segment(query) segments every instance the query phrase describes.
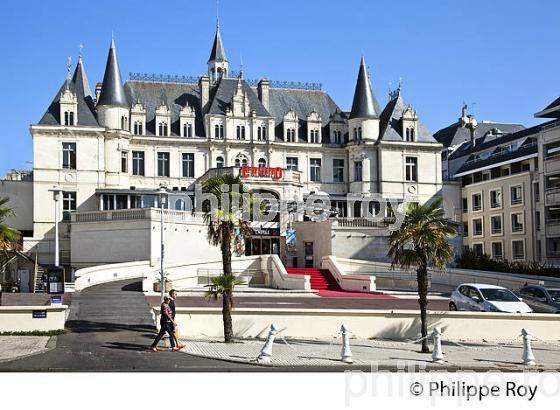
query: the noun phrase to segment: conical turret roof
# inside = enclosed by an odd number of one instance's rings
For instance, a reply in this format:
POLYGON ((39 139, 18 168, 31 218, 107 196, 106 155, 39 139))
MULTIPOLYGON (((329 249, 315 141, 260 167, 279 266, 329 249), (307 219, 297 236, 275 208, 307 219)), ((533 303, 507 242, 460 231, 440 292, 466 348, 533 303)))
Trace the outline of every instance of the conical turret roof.
POLYGON ((354 96, 350 117, 351 118, 378 118, 381 111, 378 102, 375 97, 368 75, 364 57, 362 57, 359 70, 354 96))
POLYGON ((228 61, 225 52, 220 33, 219 24, 216 28, 216 32, 214 41, 211 53, 208 62, 215 61, 228 61))
POLYGON ((129 107, 121 77, 119 66, 116 53, 115 43, 113 37, 111 44, 107 60, 102 86, 97 104, 99 106, 116 106, 125 108, 129 107))

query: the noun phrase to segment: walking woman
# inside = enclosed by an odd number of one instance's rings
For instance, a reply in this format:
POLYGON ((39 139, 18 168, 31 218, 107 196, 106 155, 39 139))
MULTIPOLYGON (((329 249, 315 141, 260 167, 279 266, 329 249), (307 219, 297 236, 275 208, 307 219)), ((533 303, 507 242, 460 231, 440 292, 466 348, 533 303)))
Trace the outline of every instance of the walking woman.
POLYGON ((175 324, 169 304, 170 299, 167 295, 161 305, 160 322, 160 330, 153 343, 151 346, 151 351, 156 352, 161 351, 157 346, 163 337, 166 332, 168 333, 171 346, 173 352, 180 350, 175 344, 174 332, 173 331, 175 324))

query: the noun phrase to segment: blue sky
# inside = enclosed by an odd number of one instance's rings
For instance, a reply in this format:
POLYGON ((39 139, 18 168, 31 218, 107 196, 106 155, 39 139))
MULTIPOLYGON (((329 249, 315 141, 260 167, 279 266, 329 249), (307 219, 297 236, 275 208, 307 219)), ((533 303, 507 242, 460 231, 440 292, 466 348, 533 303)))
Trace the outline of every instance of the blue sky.
MULTIPOLYGON (((361 54, 366 58, 375 92, 382 105, 386 104, 389 81, 395 87, 401 77, 404 98, 415 108, 430 131, 434 132, 458 119, 462 102, 475 103, 473 111, 478 120, 492 120, 530 125, 540 122, 532 115, 560 95, 558 42, 560 2, 551 0, 535 2, 511 0, 425 1, 369 1, 347 0, 343 2, 287 0, 272 2, 249 0, 220 0, 221 31, 231 68, 237 70, 242 56, 245 77, 320 82, 342 109, 350 109, 361 54)), ((29 126, 40 119, 65 77, 67 56, 76 61, 80 43, 84 45, 84 62, 92 88, 102 77, 111 34, 114 30, 123 78, 127 78, 129 71, 199 75, 205 72, 215 28, 216 4, 214 0, 194 1, 66 1, 8 1, 2 5, 0 31, 3 62, 0 66, 0 116, 2 123, 0 134, 0 176, 12 168, 29 169, 33 154, 29 126)))

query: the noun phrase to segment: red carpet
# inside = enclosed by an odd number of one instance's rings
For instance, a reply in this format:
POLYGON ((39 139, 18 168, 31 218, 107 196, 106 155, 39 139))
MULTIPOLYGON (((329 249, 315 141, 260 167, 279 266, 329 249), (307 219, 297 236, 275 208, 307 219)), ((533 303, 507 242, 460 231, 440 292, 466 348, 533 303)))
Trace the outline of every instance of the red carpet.
POLYGON ((322 297, 341 298, 347 297, 352 298, 367 298, 390 299, 394 298, 393 296, 375 292, 371 292, 367 293, 363 292, 352 292, 343 290, 328 270, 320 269, 296 268, 287 268, 287 273, 290 274, 310 275, 311 288, 318 291, 318 295, 322 297))

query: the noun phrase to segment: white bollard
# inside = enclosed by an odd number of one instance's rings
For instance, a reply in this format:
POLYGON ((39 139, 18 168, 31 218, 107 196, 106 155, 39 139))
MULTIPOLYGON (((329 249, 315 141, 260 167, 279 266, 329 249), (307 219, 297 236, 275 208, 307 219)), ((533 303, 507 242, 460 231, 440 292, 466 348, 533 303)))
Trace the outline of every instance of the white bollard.
POLYGON ((278 328, 276 324, 271 324, 269 333, 267 337, 264 345, 257 359, 257 363, 267 364, 271 363, 272 353, 272 349, 275 337, 278 332, 278 328))
POLYGON ((349 341, 348 328, 343 323, 341 327, 342 339, 342 345, 341 358, 342 362, 350 364, 353 363, 352 353, 350 347, 349 341))
POLYGON ((527 329, 523 328, 521 333, 523 337, 523 354, 522 356, 523 364, 528 366, 532 366, 536 365, 535 357, 532 351, 531 342, 531 335, 527 329))
POLYGON ((432 354, 432 362, 437 363, 443 363, 444 356, 443 355, 441 343, 441 337, 442 333, 440 328, 438 327, 434 327, 433 330, 432 334, 434 345, 434 346, 432 354))

